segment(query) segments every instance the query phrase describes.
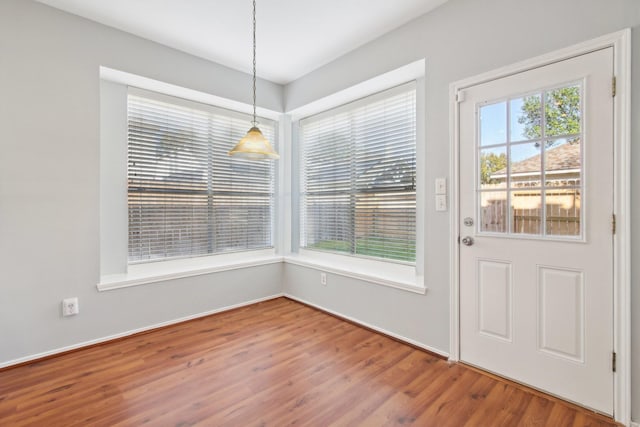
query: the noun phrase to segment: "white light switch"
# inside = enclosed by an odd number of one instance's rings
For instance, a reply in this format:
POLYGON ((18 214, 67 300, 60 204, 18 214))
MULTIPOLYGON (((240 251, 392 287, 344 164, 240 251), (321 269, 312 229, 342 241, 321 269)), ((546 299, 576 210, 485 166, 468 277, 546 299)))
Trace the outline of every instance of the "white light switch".
POLYGON ((435 194, 440 195, 446 195, 447 191, 446 180, 446 178, 436 178, 435 181, 435 194))
POLYGON ((436 195, 435 198, 436 211, 445 211, 447 210, 447 206, 446 195, 436 195))

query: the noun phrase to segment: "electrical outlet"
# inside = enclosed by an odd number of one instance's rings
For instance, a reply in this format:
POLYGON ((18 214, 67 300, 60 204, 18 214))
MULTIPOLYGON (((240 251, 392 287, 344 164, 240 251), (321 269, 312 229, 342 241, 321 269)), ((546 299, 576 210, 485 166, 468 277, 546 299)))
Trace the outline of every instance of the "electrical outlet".
POLYGON ((320 281, 321 285, 326 286, 327 284, 327 276, 325 272, 321 272, 320 275, 320 281))
POLYGON ((70 316, 75 315, 79 313, 79 308, 78 297, 73 297, 75 298, 71 298, 63 299, 62 304, 62 312, 63 316, 70 316))

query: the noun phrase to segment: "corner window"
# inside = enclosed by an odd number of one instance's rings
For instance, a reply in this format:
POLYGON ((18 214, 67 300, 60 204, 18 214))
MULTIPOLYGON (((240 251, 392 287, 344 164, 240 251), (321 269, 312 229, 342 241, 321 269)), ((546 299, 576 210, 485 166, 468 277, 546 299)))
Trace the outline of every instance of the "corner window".
POLYGON ((301 158, 300 163, 301 190, 300 207, 300 243, 301 248, 415 264, 416 255, 416 83, 409 83, 304 119, 300 121, 301 158))
MULTIPOLYGON (((250 116, 197 103, 166 97, 159 98, 145 92, 130 91, 127 104, 128 156, 127 170, 128 218, 128 263, 191 257, 237 251, 273 248, 274 175, 274 163, 233 159, 226 154, 251 126, 250 116)), ((275 145, 275 124, 264 119, 259 125, 266 137, 275 145)))

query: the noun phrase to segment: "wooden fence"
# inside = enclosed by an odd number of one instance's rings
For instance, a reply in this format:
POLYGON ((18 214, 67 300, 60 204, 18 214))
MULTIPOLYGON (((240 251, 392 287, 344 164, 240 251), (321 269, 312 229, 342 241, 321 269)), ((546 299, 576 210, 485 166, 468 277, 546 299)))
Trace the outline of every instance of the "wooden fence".
POLYGON ((511 217, 511 233, 539 235, 543 232, 542 227, 544 222, 546 229, 546 234, 558 236, 575 236, 580 235, 580 222, 581 196, 578 189, 554 189, 546 191, 546 219, 543 220, 542 198, 539 191, 513 191, 511 197, 511 207, 507 207, 506 192, 502 193, 500 197, 485 200, 481 210, 481 230, 487 232, 507 232, 507 212, 511 217))

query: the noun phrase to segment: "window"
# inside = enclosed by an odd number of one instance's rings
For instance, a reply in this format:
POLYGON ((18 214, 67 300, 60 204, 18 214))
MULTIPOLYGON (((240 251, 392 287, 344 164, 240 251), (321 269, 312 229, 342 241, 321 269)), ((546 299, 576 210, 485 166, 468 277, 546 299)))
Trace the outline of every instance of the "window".
POLYGON ((512 98, 491 102, 478 107, 478 132, 477 153, 478 174, 479 232, 498 233, 505 236, 526 235, 530 237, 579 238, 582 232, 582 178, 583 173, 582 150, 582 86, 578 83, 512 98))
POLYGON ((300 243, 302 248, 327 251, 359 256, 414 263, 416 258, 416 94, 415 83, 409 83, 300 121, 301 163, 300 243))
MULTIPOLYGON (((226 154, 251 126, 250 116, 218 108, 176 99, 174 103, 162 98, 133 91, 128 94, 128 261, 135 262, 197 256, 272 247, 272 222, 274 206, 274 163, 233 159, 226 154)), ((276 146, 274 122, 262 120, 260 126, 265 136, 276 146)))

